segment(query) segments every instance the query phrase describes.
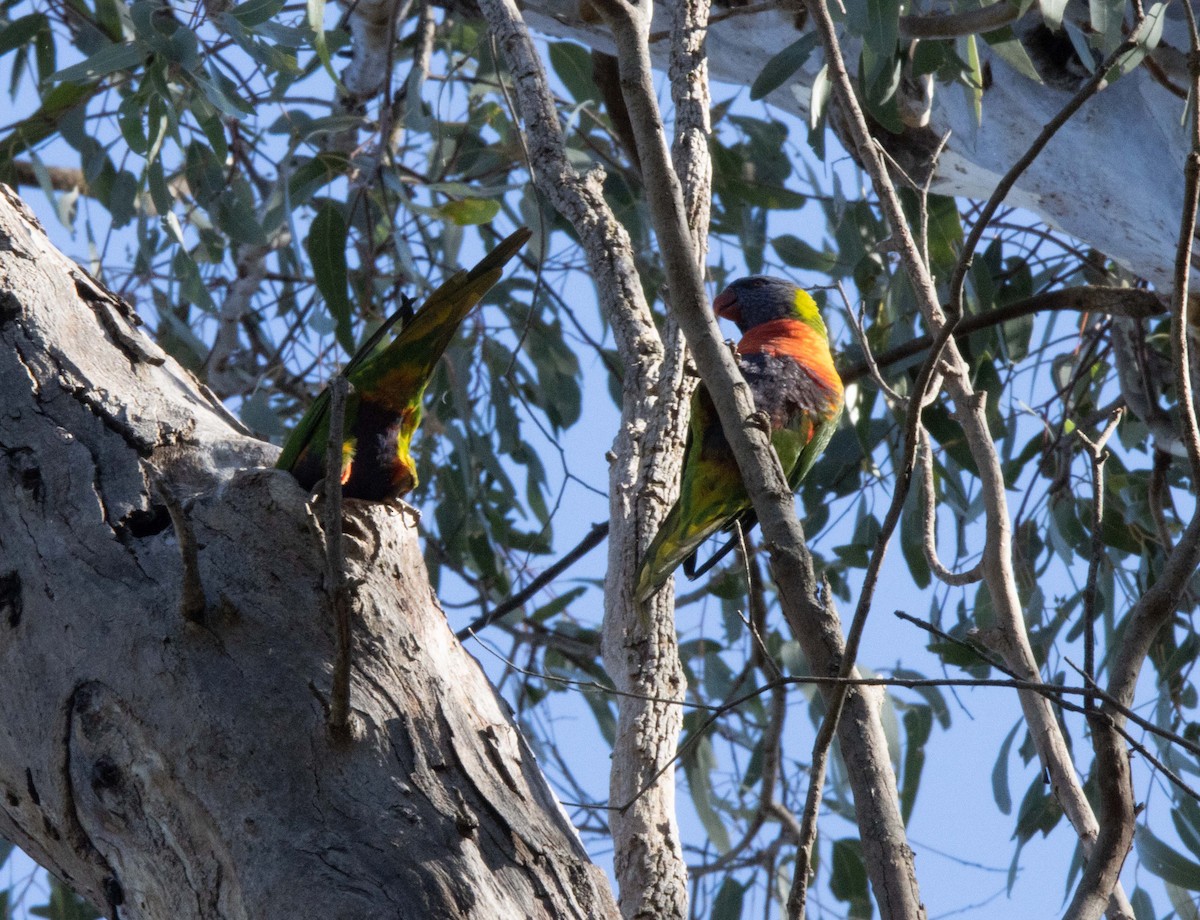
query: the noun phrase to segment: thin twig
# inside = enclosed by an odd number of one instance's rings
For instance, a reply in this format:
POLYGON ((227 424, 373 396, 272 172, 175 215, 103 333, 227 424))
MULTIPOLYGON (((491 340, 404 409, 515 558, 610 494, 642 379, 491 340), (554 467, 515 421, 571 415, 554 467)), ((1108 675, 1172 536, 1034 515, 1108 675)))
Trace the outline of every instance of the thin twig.
POLYGON ((536 577, 520 591, 484 614, 456 633, 456 637, 461 641, 465 640, 523 605, 538 592, 603 541, 608 535, 610 526, 608 522, 602 522, 593 525, 588 534, 571 550, 536 577))
POLYGON ((938 555, 936 547, 936 499, 931 447, 928 435, 922 427, 920 431, 921 448, 919 454, 922 471, 923 487, 921 491, 922 527, 922 543, 924 556, 931 571, 940 581, 952 586, 965 586, 982 580, 982 562, 978 562, 966 572, 957 573, 944 566, 938 555))
POLYGON ((840 280, 835 280, 835 286, 843 302, 845 312, 848 318, 850 327, 853 331, 863 353, 865 365, 871 378, 892 404, 902 411, 907 406, 907 399, 895 391, 884 379, 875 360, 863 323, 863 304, 861 300, 857 313, 852 307, 847 294, 840 280))
POLYGON ((738 843, 710 863, 699 867, 688 867, 692 875, 712 874, 730 866, 749 846, 766 821, 767 817, 776 813, 776 809, 782 807, 775 797, 775 787, 778 781, 781 758, 781 742, 786 710, 787 684, 777 680, 772 682, 770 707, 768 713, 768 721, 762 737, 762 764, 759 802, 738 843))
MULTIPOLYGON (((1124 410, 1119 408, 1114 410, 1107 425, 1095 442, 1091 441, 1081 429, 1077 429, 1077 435, 1087 448, 1090 458, 1093 498, 1091 546, 1087 578, 1083 598, 1084 630, 1084 676, 1089 681, 1095 681, 1095 623, 1098 575, 1101 561, 1104 557, 1104 544, 1102 530, 1104 502, 1104 487, 1103 468, 1108 455, 1105 445, 1114 432, 1124 410)), ((1085 700, 1085 709, 1091 711, 1095 702, 1089 695, 1085 700)))
MULTIPOLYGON (((849 678, 854 671, 858 651, 890 539, 898 524, 911 486, 922 429, 921 413, 928 399, 934 398, 933 387, 940 387, 941 378, 937 371, 943 350, 953 333, 955 324, 949 321, 941 329, 918 374, 907 409, 903 446, 902 463, 897 472, 892 500, 875 542, 859 596, 859 600, 846 640, 838 677, 849 678)), ((814 741, 808 793, 800 822, 802 832, 797 847, 796 866, 787 906, 789 917, 799 918, 804 916, 807 893, 807 876, 816 839, 817 823, 829 752, 840 721, 848 687, 839 684, 827 698, 827 711, 814 741)))
POLYGON ((1148 505, 1164 554, 1170 554, 1174 545, 1167 522, 1164 509, 1168 495, 1167 474, 1174 460, 1170 452, 1156 447, 1154 453, 1154 461, 1148 488, 1148 505))
MULTIPOLYGON (((1030 297, 982 314, 963 317, 955 331, 955 339, 959 340, 977 331, 1041 312, 1068 310, 1080 312, 1097 312, 1121 316, 1146 317, 1164 314, 1166 310, 1157 294, 1143 289, 1083 286, 1059 289, 1030 297)), ((934 337, 923 335, 874 355, 875 364, 880 370, 921 354, 931 346, 934 337)), ((839 369, 839 375, 846 386, 870 374, 869 364, 865 361, 839 369)))
POLYGON ((346 576, 342 526, 342 495, 343 439, 346 403, 350 384, 344 375, 339 374, 330 382, 329 435, 326 450, 323 528, 325 533, 326 576, 334 613, 336 634, 336 652, 333 672, 328 723, 331 736, 340 741, 348 740, 352 735, 350 716, 351 630, 352 602, 349 583, 346 576))

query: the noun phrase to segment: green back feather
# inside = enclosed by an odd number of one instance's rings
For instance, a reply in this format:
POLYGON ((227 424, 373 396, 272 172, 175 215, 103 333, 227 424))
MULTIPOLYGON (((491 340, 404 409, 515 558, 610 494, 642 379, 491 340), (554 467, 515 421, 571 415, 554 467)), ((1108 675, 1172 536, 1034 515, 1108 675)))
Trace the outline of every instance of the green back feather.
MULTIPOLYGON (((347 406, 347 429, 353 416, 353 410, 365 397, 399 414, 407 408, 414 409, 406 437, 410 437, 420 417, 421 398, 437 363, 465 317, 499 279, 505 265, 530 238, 531 230, 520 228, 504 240, 469 271, 458 271, 437 288, 391 343, 379 347, 381 338, 396 322, 402 310, 388 319, 383 328, 360 347, 342 372, 354 387, 347 406)), ((292 470, 310 446, 323 451, 329 430, 328 414, 330 395, 327 387, 321 393, 290 435, 276 464, 278 468, 292 470)))

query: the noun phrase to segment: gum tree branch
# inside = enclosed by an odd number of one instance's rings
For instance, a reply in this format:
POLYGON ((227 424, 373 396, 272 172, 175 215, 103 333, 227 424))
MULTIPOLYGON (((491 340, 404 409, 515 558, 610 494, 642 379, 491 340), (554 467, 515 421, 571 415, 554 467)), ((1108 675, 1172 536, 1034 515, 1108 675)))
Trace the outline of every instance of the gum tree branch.
POLYGON ((687 412, 678 400, 660 398, 683 384, 683 365, 678 348, 666 355, 636 273, 629 236, 604 201, 600 169, 581 175, 567 162, 565 143, 543 67, 513 0, 483 0, 481 7, 514 79, 517 108, 525 126, 532 174, 539 189, 577 231, 624 366, 620 428, 610 454, 610 528, 601 652, 613 683, 622 690, 610 783, 610 799, 629 804, 613 815, 612 826, 620 905, 625 916, 687 917, 686 870, 675 817, 674 771, 662 769, 674 755, 682 722, 680 708, 668 702, 683 698, 685 681, 679 659, 669 590, 640 611, 632 597, 633 572, 669 502, 679 471, 687 412))
MULTIPOLYGON (((1158 579, 1130 610, 1122 640, 1110 666, 1109 694, 1117 703, 1105 702, 1101 711, 1111 717, 1117 728, 1124 726, 1123 709, 1132 706, 1137 680, 1155 637, 1170 620, 1189 581, 1200 562, 1200 502, 1196 503, 1191 519, 1169 556, 1158 579)), ((1190 4, 1184 4, 1192 41, 1189 62, 1192 96, 1189 115, 1192 148, 1184 165, 1185 195, 1176 252, 1174 289, 1172 299, 1172 350, 1183 436, 1194 480, 1200 470, 1200 443, 1191 379, 1187 314, 1192 249, 1200 200, 1200 117, 1196 111, 1195 93, 1200 90, 1200 40, 1190 4)), ((1100 889, 1126 858, 1133 821, 1120 811, 1126 790, 1116 784, 1122 777, 1101 775, 1102 806, 1107 805, 1111 815, 1102 810, 1102 849, 1089 864, 1076 895, 1077 901, 1094 889, 1100 889)), ((1111 745, 1111 741, 1096 731, 1096 743, 1111 745)), ((1083 903, 1076 912, 1078 917, 1091 917, 1083 903)))
POLYGON ((921 495, 923 550, 926 561, 934 575, 943 583, 954 586, 963 586, 976 583, 982 579, 982 568, 980 563, 965 572, 955 572, 945 567, 939 558, 936 547, 936 500, 932 454, 927 432, 921 428, 920 463, 922 467, 923 486, 921 495))
MULTIPOLYGON (((1145 289, 1093 286, 1081 286, 1061 289, 1032 296, 986 313, 962 317, 953 332, 957 340, 981 329, 988 328, 1016 319, 1045 312, 1070 310, 1082 313, 1097 312, 1112 316, 1139 318, 1161 315, 1167 311, 1158 294, 1145 289)), ((923 335, 874 355, 874 363, 881 370, 921 354, 932 345, 933 336, 923 335)), ((839 374, 846 384, 860 380, 871 372, 866 361, 839 369, 839 374)))
MULTIPOLYGON (((672 169, 656 101, 648 43, 650 6, 622 0, 604 0, 596 4, 612 33, 620 66, 620 80, 636 140, 652 218, 671 293, 670 303, 713 400, 760 521, 786 619, 818 674, 838 674, 844 646, 835 608, 819 590, 791 493, 765 431, 755 423, 752 397, 719 333, 699 274, 679 178, 672 169)), ((848 762, 869 873, 884 915, 899 918, 923 916, 885 742, 875 701, 858 691, 848 697, 850 716, 841 729, 842 750, 848 762)))
MULTIPOLYGON (((922 435, 921 412, 940 387, 941 379, 936 369, 941 359, 942 352, 954 329, 948 324, 940 333, 918 374, 912 393, 905 406, 906 414, 901 460, 898 466, 892 499, 875 542, 846 641, 838 676, 846 679, 854 675, 856 658, 890 540, 899 522, 911 485, 922 435)), ((801 833, 797 846, 796 867, 787 907, 790 918, 804 918, 807 900, 807 875, 816 841, 817 821, 830 749, 841 719, 847 696, 847 685, 835 686, 827 696, 827 710, 814 741, 809 787, 801 823, 801 833)), ((918 901, 918 910, 924 911, 918 901)))
POLYGON ((35 218, 8 189, 0 186, 0 444, 2 596, 22 614, 0 617, 7 693, 0 694, 0 832, 86 897, 126 920, 395 916, 398 905, 422 905, 427 916, 460 916, 464 903, 488 917, 545 916, 613 920, 619 915, 606 878, 591 862, 505 706, 451 632, 430 588, 415 526, 404 514, 382 503, 346 503, 345 565, 355 587, 354 719, 363 732, 355 745, 330 744, 327 705, 336 642, 324 572, 324 542, 307 493, 285 471, 269 469, 279 450, 240 433, 191 374, 156 348, 134 322, 135 314, 51 247, 35 218), (195 539, 195 565, 211 603, 202 625, 174 614, 183 579, 179 546, 154 485, 161 477, 185 506, 195 539))
MULTIPOLYGON (((946 343, 943 369, 947 391, 955 403, 955 416, 963 430, 967 446, 978 469, 988 531, 981 568, 997 618, 996 637, 1000 653, 1021 678, 1033 679, 1040 673, 1025 628, 1012 562, 1012 527, 999 457, 987 426, 983 394, 974 391, 968 366, 953 341, 946 343)), ((921 310, 934 336, 954 321, 942 308, 927 267, 923 263, 882 158, 857 101, 826 0, 807 0, 806 6, 821 37, 836 103, 840 106, 859 159, 872 180, 921 310)), ((1080 784, 1066 743, 1050 703, 1035 694, 1021 694, 1022 707, 1056 795, 1081 840, 1086 854, 1090 853, 1098 832, 1097 822, 1080 784)), ((1031 150, 1014 166, 982 212, 968 238, 951 286, 954 319, 961 315, 961 285, 974 248, 1002 196, 1054 133, 1047 126, 1031 150)), ((1119 887, 1113 892, 1113 915, 1132 917, 1132 909, 1119 887)), ((1086 100, 1078 95, 1068 105, 1070 115, 1086 100)), ((1051 124, 1059 127, 1067 118, 1058 116, 1051 124)))

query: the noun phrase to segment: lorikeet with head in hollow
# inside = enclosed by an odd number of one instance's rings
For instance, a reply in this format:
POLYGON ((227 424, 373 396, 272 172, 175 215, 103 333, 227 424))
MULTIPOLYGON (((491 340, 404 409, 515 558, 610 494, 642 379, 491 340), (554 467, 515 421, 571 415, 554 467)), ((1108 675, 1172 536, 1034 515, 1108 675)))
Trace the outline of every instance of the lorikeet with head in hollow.
MULTIPOLYGON (((716 315, 734 321, 744 335, 737 347, 739 367, 751 390, 757 410, 769 418, 772 443, 794 491, 829 442, 843 408, 843 387, 833 364, 827 332, 816 303, 805 291, 782 279, 754 275, 732 283, 713 301, 716 315)), ((701 384, 693 395, 689 433, 684 455, 679 497, 640 562, 635 595, 640 602, 654 594, 674 571, 712 534, 753 513, 738 467, 707 390, 701 384)))
MULTIPOLYGON (((522 228, 505 239, 470 271, 458 271, 433 292, 423 306, 390 343, 380 346, 379 341, 404 310, 388 320, 382 329, 353 356, 343 372, 352 386, 346 402, 341 475, 344 497, 380 501, 398 497, 416 488, 418 475, 408 448, 422 415, 422 398, 436 365, 464 318, 501 276, 503 268, 531 236, 530 230, 522 228)), ((290 471, 305 488, 311 488, 324 476, 330 419, 330 390, 323 391, 288 438, 276 467, 290 471)))

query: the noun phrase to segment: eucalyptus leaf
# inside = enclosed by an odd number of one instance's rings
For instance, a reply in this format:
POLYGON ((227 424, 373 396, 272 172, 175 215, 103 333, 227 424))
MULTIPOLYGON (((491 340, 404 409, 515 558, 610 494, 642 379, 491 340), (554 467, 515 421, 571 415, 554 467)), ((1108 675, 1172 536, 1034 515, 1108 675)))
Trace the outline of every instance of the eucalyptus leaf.
POLYGON ((780 87, 803 67, 812 53, 819 45, 819 35, 813 31, 807 33, 771 58, 750 87, 750 99, 755 100, 761 99, 780 87))
POLYGON ((335 321, 336 334, 339 342, 348 353, 353 353, 356 347, 351 324, 353 310, 348 295, 348 275, 346 255, 348 229, 340 207, 327 200, 318 210, 310 226, 305 245, 313 270, 315 283, 335 321))
POLYGON ((94 54, 86 60, 58 71, 50 76, 50 81, 62 83, 93 83, 115 72, 134 68, 142 63, 146 55, 145 47, 136 42, 109 45, 94 54))

